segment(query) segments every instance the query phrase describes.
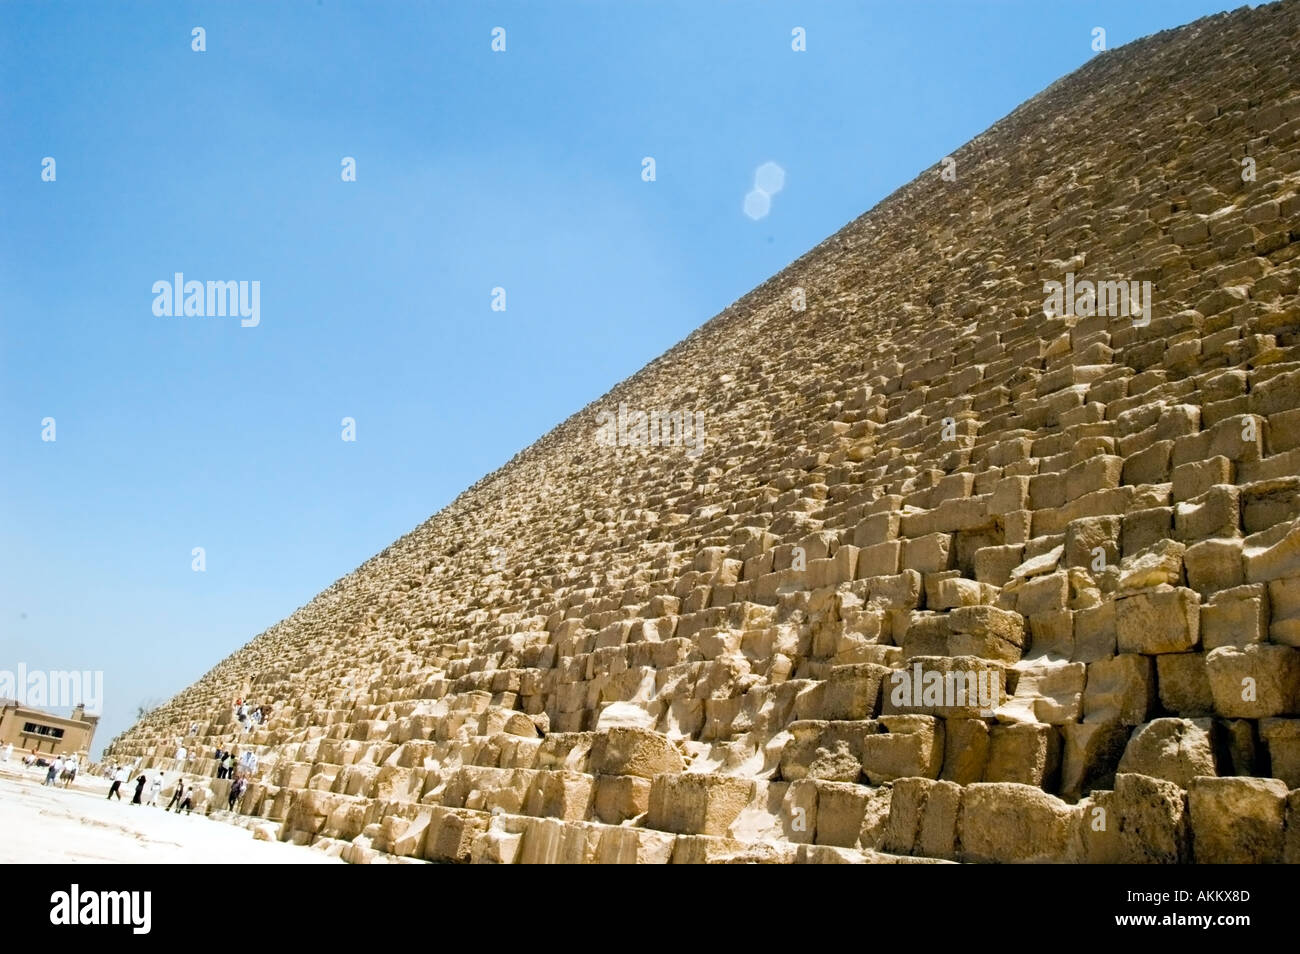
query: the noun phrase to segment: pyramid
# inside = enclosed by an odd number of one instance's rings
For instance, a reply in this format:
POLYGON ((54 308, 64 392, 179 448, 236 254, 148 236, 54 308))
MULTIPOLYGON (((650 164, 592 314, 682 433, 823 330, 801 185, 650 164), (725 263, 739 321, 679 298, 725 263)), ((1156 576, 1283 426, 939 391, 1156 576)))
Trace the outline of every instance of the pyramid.
POLYGON ((1300 108, 1300 1, 1215 16, 1097 55, 767 281, 129 729, 105 756, 202 778, 206 811, 354 862, 1300 862, 1300 108), (231 748, 258 758, 234 813, 211 755, 231 748))

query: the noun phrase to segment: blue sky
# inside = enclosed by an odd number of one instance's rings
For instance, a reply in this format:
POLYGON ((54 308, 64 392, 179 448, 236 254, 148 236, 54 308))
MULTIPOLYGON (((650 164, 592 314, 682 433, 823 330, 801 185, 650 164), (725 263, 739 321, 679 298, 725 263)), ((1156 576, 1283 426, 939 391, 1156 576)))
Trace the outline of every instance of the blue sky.
POLYGON ((1214 2, 781 3, 777 2, 460 3, 136 2, 126 5, 9 0, 0 6, 0 597, 0 668, 104 670, 105 706, 96 751, 130 723, 140 702, 164 699, 452 500, 460 491, 677 342, 731 302, 1092 55, 1092 27, 1104 26, 1110 47, 1232 6, 1214 2), (260 281, 262 322, 154 316, 152 285, 180 271, 189 279, 260 281), (787 174, 768 216, 755 222, 741 212, 756 166, 775 160, 787 174), (357 182, 340 181, 342 157, 356 158, 357 182), (493 27, 506 28, 506 52, 490 50, 493 27), (657 181, 642 181, 642 157, 655 157, 657 181), (342 441, 342 417, 356 419, 356 442, 342 441), (506 288, 506 311, 489 308, 495 286, 506 288), (791 50, 793 27, 805 28, 807 51, 791 50), (43 418, 56 419, 56 441, 41 441, 43 418), (195 26, 206 30, 206 52, 190 49, 195 26), (56 159, 56 181, 41 181, 45 156, 56 159), (206 549, 206 572, 190 569, 196 546, 206 549))

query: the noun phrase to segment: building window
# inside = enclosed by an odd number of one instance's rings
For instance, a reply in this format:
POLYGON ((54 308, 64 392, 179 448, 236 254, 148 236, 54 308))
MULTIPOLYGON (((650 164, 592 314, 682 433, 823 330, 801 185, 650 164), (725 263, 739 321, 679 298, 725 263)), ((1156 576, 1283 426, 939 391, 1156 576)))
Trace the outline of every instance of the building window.
POLYGON ((56 739, 61 739, 64 734, 64 729, 39 724, 31 722, 24 723, 23 734, 44 736, 56 739))

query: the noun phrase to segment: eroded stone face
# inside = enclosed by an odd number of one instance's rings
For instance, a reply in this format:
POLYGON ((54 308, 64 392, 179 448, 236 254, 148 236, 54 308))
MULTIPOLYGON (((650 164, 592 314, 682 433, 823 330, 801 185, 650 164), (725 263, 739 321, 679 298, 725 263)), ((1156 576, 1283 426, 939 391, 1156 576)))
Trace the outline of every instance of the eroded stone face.
POLYGON ((259 835, 319 845, 355 861, 398 858, 484 863, 960 860, 1152 863, 1297 860, 1300 770, 1300 201, 1300 5, 1238 11, 1115 50, 1043 93, 955 155, 956 181, 928 172, 831 238, 598 402, 607 431, 585 410, 230 658, 115 742, 108 757, 191 774, 200 807, 224 809, 230 781, 214 779, 216 749, 259 756, 238 812, 256 816, 259 835), (260 724, 235 717, 236 697, 265 710, 260 724), (1077 137, 1078 128, 1123 130, 1122 137, 1077 137))

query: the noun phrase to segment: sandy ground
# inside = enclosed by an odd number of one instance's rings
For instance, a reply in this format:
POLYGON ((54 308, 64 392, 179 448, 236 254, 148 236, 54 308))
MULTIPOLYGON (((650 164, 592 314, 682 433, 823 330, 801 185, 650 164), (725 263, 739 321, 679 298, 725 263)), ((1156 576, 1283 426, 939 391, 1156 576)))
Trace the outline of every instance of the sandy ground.
POLYGON ((24 770, 20 762, 0 763, 0 863, 94 863, 327 864, 342 863, 318 851, 278 842, 255 840, 249 830, 200 816, 170 813, 160 808, 130 805, 134 785, 123 784, 123 800, 107 801, 108 781, 92 777, 79 778, 71 789, 43 787, 44 769, 24 770))

